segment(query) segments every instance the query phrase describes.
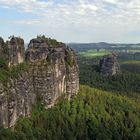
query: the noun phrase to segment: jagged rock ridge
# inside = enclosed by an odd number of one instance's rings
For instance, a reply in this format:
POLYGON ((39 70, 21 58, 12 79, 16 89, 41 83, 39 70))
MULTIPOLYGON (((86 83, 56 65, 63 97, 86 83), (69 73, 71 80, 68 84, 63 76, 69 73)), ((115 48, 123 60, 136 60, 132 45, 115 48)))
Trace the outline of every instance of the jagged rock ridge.
POLYGON ((37 98, 37 97, 41 97, 43 101, 46 105, 46 108, 53 106, 55 102, 62 94, 66 94, 70 97, 72 97, 78 92, 79 86, 78 66, 76 60, 76 56, 73 50, 62 43, 43 37, 37 38, 31 40, 25 53, 21 46, 24 46, 24 40, 16 41, 20 38, 13 38, 10 44, 9 55, 10 66, 19 64, 19 63, 23 62, 24 58, 29 63, 29 67, 27 71, 23 72, 18 78, 10 78, 6 84, 0 83, 0 125, 6 127, 12 127, 16 122, 20 116, 29 116, 31 111, 32 104, 34 104, 37 98), (19 52, 22 59, 16 61, 10 61, 16 58, 11 56, 19 56, 19 52), (20 51, 19 47, 22 48, 20 51))

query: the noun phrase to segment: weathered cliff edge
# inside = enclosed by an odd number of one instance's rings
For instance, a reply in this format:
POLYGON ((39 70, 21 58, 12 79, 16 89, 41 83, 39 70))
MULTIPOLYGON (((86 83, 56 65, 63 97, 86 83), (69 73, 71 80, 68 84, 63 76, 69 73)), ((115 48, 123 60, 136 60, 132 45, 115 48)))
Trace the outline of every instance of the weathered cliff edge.
MULTIPOLYGON (((24 43, 23 39, 13 37, 8 44, 8 63, 11 67, 11 65, 16 65, 24 61, 24 57, 26 63, 29 62, 29 69, 24 72, 18 76, 18 78, 9 78, 6 83, 0 83, 0 126, 4 126, 6 128, 14 126, 14 125, 20 116, 30 116, 32 106, 36 101, 37 97, 41 97, 43 101, 46 105, 46 108, 53 106, 56 101, 62 94, 67 94, 69 98, 74 96, 78 92, 79 86, 78 66, 76 60, 76 56, 73 50, 62 43, 57 42, 54 40, 50 40, 46 38, 36 38, 31 40, 25 53, 24 53, 24 43)), ((3 41, 0 41, 0 49, 1 51, 3 41)))

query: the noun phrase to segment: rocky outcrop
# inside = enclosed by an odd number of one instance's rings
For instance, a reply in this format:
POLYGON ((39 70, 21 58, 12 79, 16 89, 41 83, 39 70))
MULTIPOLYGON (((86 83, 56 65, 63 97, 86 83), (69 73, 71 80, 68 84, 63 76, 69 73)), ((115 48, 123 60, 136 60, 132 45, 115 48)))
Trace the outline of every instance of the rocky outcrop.
POLYGON ((100 60, 100 73, 107 76, 110 75, 112 76, 113 75, 119 74, 120 72, 120 66, 117 60, 117 57, 116 56, 112 54, 112 55, 105 57, 104 58, 100 60))
POLYGON ((7 41, 9 53, 9 66, 14 65, 16 65, 20 63, 24 62, 25 51, 24 44, 24 40, 22 38, 18 37, 12 37, 10 41, 8 43, 7 41))
POLYGON ((78 65, 77 65, 74 51, 65 45, 65 44, 57 42, 57 45, 50 44, 49 45, 48 40, 34 39, 30 41, 28 48, 26 52, 26 61, 32 62, 35 66, 36 67, 34 73, 33 71, 34 86, 36 94, 43 96, 44 101, 48 104, 54 104, 54 102, 62 93, 66 93, 70 95, 71 96, 76 93, 77 93, 79 85, 78 70, 78 65), (42 73, 39 72, 43 71, 42 72, 42 73))
POLYGON ((10 41, 3 42, 5 41, 0 37, 0 58, 4 58, 7 62, 9 67, 15 65, 19 64, 20 63, 24 62, 25 58, 25 54, 24 41, 22 38, 18 37, 16 37, 12 36, 10 40, 10 41))
POLYGON ((4 42, 3 38, 0 37, 0 54, 4 53, 3 52, 4 42))
POLYGON ((6 59, 7 58, 7 54, 5 52, 6 50, 5 43, 3 39, 3 38, 0 37, 0 58, 2 58, 6 59))
POLYGON ((5 127, 6 128, 14 126, 14 125, 20 116, 29 116, 30 114, 33 103, 35 103, 35 101, 36 95, 35 95, 33 86, 32 81, 32 77, 30 77, 28 72, 24 72, 18 79, 9 79, 8 83, 5 85, 0 85, 1 90, 0 93, 0 125, 5 127))
POLYGON ((65 45, 65 44, 57 42, 54 40, 49 40, 45 38, 45 40, 37 38, 31 40, 28 46, 27 50, 25 54, 26 63, 29 62, 29 69, 24 72, 17 77, 19 78, 9 78, 8 82, 3 84, 2 82, 0 85, 0 125, 6 127, 12 127, 16 122, 20 116, 29 116, 31 111, 32 106, 36 101, 38 97, 41 98, 46 105, 46 109, 54 105, 56 101, 62 94, 66 94, 70 98, 77 94, 79 87, 78 65, 77 65, 75 52, 70 48, 65 45))

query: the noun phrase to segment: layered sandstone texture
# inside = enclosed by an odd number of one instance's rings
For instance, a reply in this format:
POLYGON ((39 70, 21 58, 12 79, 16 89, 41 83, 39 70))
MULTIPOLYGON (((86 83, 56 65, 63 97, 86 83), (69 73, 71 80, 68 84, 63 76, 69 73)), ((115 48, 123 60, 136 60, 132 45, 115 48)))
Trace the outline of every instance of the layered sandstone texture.
POLYGON ((6 60, 8 64, 9 67, 15 65, 19 64, 24 62, 25 58, 25 54, 24 41, 22 38, 18 37, 11 36, 9 41, 4 42, 4 41, 0 36, 0 58, 2 58, 6 60))
MULTIPOLYGON (((64 44, 56 41, 56 40, 49 39, 44 37, 39 37, 31 40, 25 53, 22 47, 24 41, 17 42, 17 37, 13 39, 10 44, 10 49, 14 48, 13 51, 10 50, 9 52, 13 52, 16 59, 12 59, 14 60, 9 64, 14 65, 23 62, 28 64, 30 67, 16 78, 9 78, 6 83, 0 83, 0 125, 5 127, 5 128, 14 126, 14 125, 20 116, 29 116, 31 112, 32 106, 36 101, 38 97, 42 99, 42 101, 46 106, 48 108, 54 105, 59 97, 64 94, 69 97, 73 97, 77 93, 79 88, 79 84, 78 65, 77 65, 75 52, 64 44), (23 60, 25 55, 25 61, 23 60), (21 50, 18 48, 21 47, 21 50)), ((14 57, 10 53, 10 57, 14 57)))

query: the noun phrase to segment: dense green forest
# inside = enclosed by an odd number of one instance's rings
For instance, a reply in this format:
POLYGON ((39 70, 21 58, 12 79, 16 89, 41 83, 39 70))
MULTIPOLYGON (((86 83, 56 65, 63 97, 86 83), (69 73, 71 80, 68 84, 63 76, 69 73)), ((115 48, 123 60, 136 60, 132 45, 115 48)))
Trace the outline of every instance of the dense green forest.
MULTIPOLYGON (((121 68, 121 74, 114 76, 102 76, 99 72, 99 61, 102 56, 100 52, 99 56, 95 51, 96 55, 91 55, 88 58, 88 54, 79 53, 78 58, 80 82, 80 89, 78 94, 73 99, 69 100, 64 96, 60 98, 58 104, 51 108, 46 110, 43 104, 41 99, 39 98, 37 102, 33 107, 31 115, 29 118, 20 118, 14 128, 10 129, 0 128, 0 140, 139 140, 140 138, 140 73, 140 56, 135 56, 132 54, 124 54, 120 53, 118 56, 118 60, 120 64, 121 68)), ((22 65, 18 67, 20 68, 11 70, 11 74, 12 73, 20 72, 25 69, 22 65)), ((4 68, 5 65, 2 60, 0 67, 4 68)))
POLYGON ((123 74, 111 76, 106 77, 99 74, 99 69, 98 65, 94 65, 84 64, 84 65, 80 63, 79 66, 81 70, 80 71, 80 83, 94 87, 108 91, 114 91, 122 93, 122 94, 127 93, 140 93, 140 65, 129 64, 125 64, 121 65, 122 70, 121 73, 123 74))
MULTIPOLYGON (((118 60, 120 64, 121 69, 121 73, 120 75, 110 76, 104 76, 99 73, 99 61, 102 57, 99 52, 99 56, 95 57, 94 54, 92 58, 90 54, 88 57, 89 51, 87 51, 87 55, 83 56, 83 53, 79 53, 78 60, 79 67, 80 71, 80 83, 83 84, 88 85, 92 87, 96 87, 103 90, 110 91, 114 91, 123 94, 131 94, 140 93, 140 55, 137 55, 135 58, 133 54, 126 53, 120 53, 118 56, 118 60)), ((96 51, 95 54, 97 53, 96 51)), ((91 52, 93 52, 92 50, 91 52)))
POLYGON ((107 92, 86 86, 81 85, 79 94, 73 99, 69 101, 64 97, 60 99, 59 103, 52 108, 46 111, 42 103, 41 105, 41 100, 38 100, 37 104, 33 108, 32 114, 30 118, 21 118, 18 122, 15 127, 15 131, 13 132, 8 129, 1 129, 0 134, 0 139, 3 140, 112 140, 110 139, 117 140, 138 140, 140 136, 140 98, 132 98, 125 96, 118 95, 110 92, 107 92))

